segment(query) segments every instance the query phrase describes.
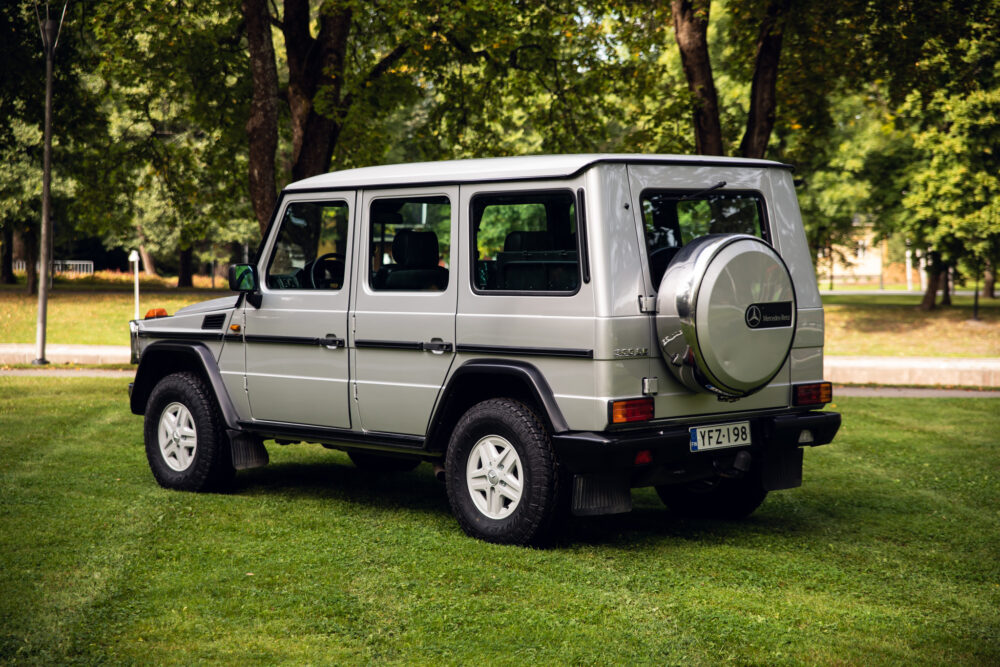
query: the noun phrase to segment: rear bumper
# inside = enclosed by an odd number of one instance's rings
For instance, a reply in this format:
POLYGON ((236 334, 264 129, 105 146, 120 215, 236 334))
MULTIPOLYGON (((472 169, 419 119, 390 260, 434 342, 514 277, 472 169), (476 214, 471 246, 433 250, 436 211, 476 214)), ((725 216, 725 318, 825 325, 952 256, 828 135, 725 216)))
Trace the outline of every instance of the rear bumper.
MULTIPOLYGON (((818 446, 830 443, 840 427, 841 415, 834 412, 802 412, 750 418, 753 444, 749 446, 696 452, 690 452, 690 427, 701 425, 697 423, 615 432, 573 432, 553 435, 552 441, 560 464, 574 474, 603 473, 628 473, 632 486, 643 486, 705 477, 726 460, 734 458, 737 451, 746 450, 760 454, 781 452, 803 446, 818 446), (649 452, 649 463, 635 464, 636 455, 644 450, 649 452)), ((712 420, 708 423, 726 420, 712 420)))

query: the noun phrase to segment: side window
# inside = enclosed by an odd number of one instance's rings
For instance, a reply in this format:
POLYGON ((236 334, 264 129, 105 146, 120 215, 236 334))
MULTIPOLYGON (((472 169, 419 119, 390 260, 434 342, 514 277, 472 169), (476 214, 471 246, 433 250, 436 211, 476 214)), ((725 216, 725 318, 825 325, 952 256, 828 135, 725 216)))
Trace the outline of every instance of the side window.
POLYGON ((695 239, 709 234, 732 233, 747 234, 766 239, 764 223, 763 199, 758 193, 716 191, 694 196, 689 192, 677 191, 645 191, 641 198, 647 254, 652 284, 658 286, 667 267, 679 248, 695 239))
POLYGON ((451 204, 446 196, 381 199, 371 202, 369 252, 369 284, 373 289, 381 291, 444 291, 448 287, 449 271, 451 216, 451 204))
POLYGON ((349 213, 348 205, 344 202, 294 202, 288 205, 281 220, 276 242, 267 266, 265 281, 267 287, 274 290, 339 290, 343 286, 349 213))
POLYGON ((579 260, 577 247, 575 198, 570 191, 476 195, 472 201, 473 248, 476 255, 472 261, 474 286, 477 291, 562 292, 575 292, 580 284, 579 260))

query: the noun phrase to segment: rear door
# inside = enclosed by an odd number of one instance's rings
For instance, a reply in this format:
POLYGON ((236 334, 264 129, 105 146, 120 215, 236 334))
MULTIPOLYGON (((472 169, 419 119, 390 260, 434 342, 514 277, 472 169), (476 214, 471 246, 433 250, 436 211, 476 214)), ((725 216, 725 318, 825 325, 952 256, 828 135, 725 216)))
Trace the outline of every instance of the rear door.
MULTIPOLYGON (((645 294, 656 297, 665 270, 679 249, 696 238, 710 234, 750 234, 772 244, 772 226, 777 223, 772 218, 766 195, 770 190, 768 170, 764 168, 729 166, 696 167, 690 166, 633 164, 628 166, 629 182, 636 219, 645 294)), ((650 376, 658 379, 659 391, 655 397, 657 416, 676 416, 744 411, 787 406, 789 399, 789 365, 788 361, 768 386, 754 394, 734 402, 720 402, 713 394, 690 391, 674 379, 659 351, 654 314, 650 315, 650 376)), ((753 350, 740 350, 738 354, 753 354, 753 350)))
POLYGON ((349 405, 348 309, 350 292, 352 228, 355 192, 332 192, 321 195, 293 195, 285 197, 277 221, 278 227, 258 261, 258 270, 261 277, 261 303, 259 308, 246 304, 244 328, 247 389, 252 417, 257 420, 340 428, 351 428, 349 405))
POLYGON ((362 428, 367 431, 424 436, 432 410, 455 355, 455 320, 457 297, 457 262, 460 254, 451 242, 458 237, 458 187, 366 191, 362 193, 360 236, 357 255, 355 302, 352 314, 356 396, 362 428))

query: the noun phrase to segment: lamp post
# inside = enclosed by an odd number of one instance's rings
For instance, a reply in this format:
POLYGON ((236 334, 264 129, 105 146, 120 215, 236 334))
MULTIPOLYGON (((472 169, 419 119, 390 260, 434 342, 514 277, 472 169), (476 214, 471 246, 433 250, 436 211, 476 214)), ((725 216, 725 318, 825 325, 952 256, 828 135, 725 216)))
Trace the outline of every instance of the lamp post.
POLYGON ((134 319, 139 320, 139 264, 140 258, 139 254, 136 250, 132 250, 128 257, 128 261, 133 264, 134 272, 134 319))
POLYGON ((44 128, 42 215, 41 225, 38 306, 36 329, 36 357, 31 363, 37 365, 44 365, 49 363, 45 358, 48 294, 50 286, 50 273, 52 261, 52 231, 50 189, 51 184, 52 96, 54 58, 60 32, 68 3, 67 0, 58 21, 50 17, 47 3, 45 21, 42 20, 36 3, 35 7, 46 60, 46 82, 44 128))

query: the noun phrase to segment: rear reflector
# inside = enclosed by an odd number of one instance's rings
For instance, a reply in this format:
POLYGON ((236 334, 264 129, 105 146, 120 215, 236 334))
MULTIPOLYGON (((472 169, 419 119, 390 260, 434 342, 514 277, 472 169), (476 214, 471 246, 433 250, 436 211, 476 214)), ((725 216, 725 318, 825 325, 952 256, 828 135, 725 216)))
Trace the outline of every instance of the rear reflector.
POLYGON ((613 424, 652 420, 654 413, 654 402, 652 398, 647 398, 613 401, 610 404, 610 420, 613 424))
POLYGON ((832 384, 828 382, 799 385, 795 385, 793 389, 793 404, 797 406, 818 405, 822 405, 831 402, 833 397, 832 384))
POLYGON ((652 463, 652 455, 651 450, 641 450, 636 453, 634 460, 634 465, 643 465, 652 463))

